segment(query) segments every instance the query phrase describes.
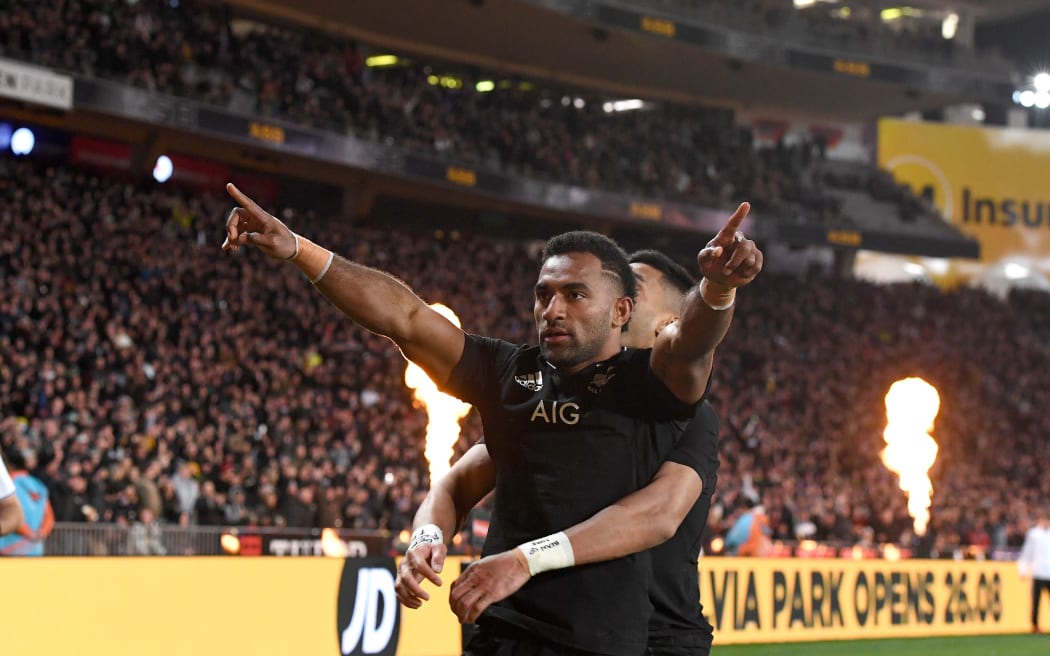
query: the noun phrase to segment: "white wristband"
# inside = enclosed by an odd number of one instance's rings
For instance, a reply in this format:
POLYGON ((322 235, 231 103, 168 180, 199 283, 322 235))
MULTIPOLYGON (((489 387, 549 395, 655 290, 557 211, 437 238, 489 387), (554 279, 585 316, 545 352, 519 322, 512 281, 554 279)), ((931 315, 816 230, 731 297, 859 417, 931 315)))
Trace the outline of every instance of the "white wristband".
POLYGON ((719 291, 713 288, 711 283, 705 278, 700 281, 699 291, 701 298, 708 307, 717 311, 723 311, 732 307, 735 301, 736 288, 729 288, 725 291, 719 291))
POLYGON ((406 551, 410 551, 418 546, 425 544, 440 544, 444 542, 442 530, 437 526, 433 524, 427 524, 416 529, 413 534, 408 547, 406 551))
POLYGON ((306 276, 314 284, 319 283, 329 270, 334 260, 335 253, 320 246, 308 239, 292 232, 295 242, 295 251, 287 260, 293 262, 306 276))
POLYGON ((288 261, 293 261, 297 259, 300 253, 300 238, 298 234, 291 230, 291 232, 295 241, 295 249, 293 253, 284 260, 288 261))
POLYGON ((334 252, 330 252, 327 260, 323 268, 319 274, 310 282, 315 285, 319 283, 323 277, 327 274, 333 262, 335 257, 334 252))
POLYGON ((517 546, 525 557, 531 575, 535 575, 546 571, 571 567, 575 564, 574 553, 570 541, 564 532, 560 532, 517 546))

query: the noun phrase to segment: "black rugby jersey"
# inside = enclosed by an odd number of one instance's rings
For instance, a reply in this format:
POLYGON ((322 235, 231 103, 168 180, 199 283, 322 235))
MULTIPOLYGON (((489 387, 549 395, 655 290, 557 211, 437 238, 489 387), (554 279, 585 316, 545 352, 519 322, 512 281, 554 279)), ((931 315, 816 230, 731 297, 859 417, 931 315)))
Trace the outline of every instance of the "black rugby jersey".
POLYGON ((690 634, 709 640, 712 634, 711 623, 703 616, 699 590, 698 567, 697 563, 720 465, 718 450, 719 418, 711 405, 706 401, 697 406, 696 415, 671 448, 662 444, 657 458, 660 462, 669 461, 693 468, 703 482, 701 495, 687 514, 673 538, 650 550, 652 565, 652 577, 649 595, 653 605, 653 614, 650 623, 650 637, 656 639, 690 634))
MULTIPOLYGON (((693 417, 696 406, 680 402, 649 369, 650 351, 627 349, 576 374, 564 375, 542 358, 539 347, 518 346, 498 340, 467 335, 464 353, 444 390, 478 407, 482 418, 487 448, 496 469, 494 507, 483 555, 499 553, 581 522, 650 482, 654 445, 674 440, 693 417)), ((512 596, 488 608, 477 622, 483 626, 492 619, 516 625, 541 637, 579 650, 626 656, 645 652, 651 608, 648 596, 650 572, 648 551, 623 558, 538 574, 512 596)))

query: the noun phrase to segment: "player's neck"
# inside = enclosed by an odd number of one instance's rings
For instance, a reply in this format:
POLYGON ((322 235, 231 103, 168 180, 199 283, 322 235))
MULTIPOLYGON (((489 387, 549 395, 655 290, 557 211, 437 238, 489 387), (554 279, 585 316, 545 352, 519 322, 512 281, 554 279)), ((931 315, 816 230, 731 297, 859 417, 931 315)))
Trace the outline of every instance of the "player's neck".
POLYGON ((576 374, 597 363, 603 362, 612 358, 621 352, 625 348, 616 343, 609 343, 594 357, 584 362, 567 367, 558 368, 562 373, 570 375, 576 374))

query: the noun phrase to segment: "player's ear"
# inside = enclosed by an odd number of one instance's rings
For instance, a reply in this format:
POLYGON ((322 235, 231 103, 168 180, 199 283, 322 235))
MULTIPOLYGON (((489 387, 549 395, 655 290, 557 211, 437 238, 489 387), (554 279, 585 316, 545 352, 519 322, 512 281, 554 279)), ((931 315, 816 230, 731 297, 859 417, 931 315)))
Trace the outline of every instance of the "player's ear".
POLYGON ((633 299, 627 296, 621 296, 616 301, 613 307, 612 327, 619 328, 627 324, 633 311, 634 303, 633 299))

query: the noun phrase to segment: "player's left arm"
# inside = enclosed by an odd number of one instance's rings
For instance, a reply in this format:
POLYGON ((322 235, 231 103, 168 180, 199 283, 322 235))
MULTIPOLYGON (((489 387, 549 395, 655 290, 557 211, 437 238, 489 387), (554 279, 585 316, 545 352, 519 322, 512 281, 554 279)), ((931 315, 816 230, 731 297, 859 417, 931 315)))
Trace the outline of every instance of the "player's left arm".
POLYGON ((733 316, 736 289, 753 281, 762 268, 763 255, 752 239, 747 239, 739 229, 750 208, 749 203, 742 203, 723 228, 698 255, 698 264, 704 279, 686 295, 680 314, 680 319, 664 328, 658 336, 651 355, 651 367, 656 375, 680 401, 694 403, 703 397, 711 373, 714 351, 727 332, 733 316))
POLYGON ((633 493, 600 511, 590 518, 564 531, 485 558, 470 566, 450 587, 450 604, 461 623, 472 623, 492 604, 506 598, 521 588, 533 575, 552 569, 584 565, 630 555, 663 543, 674 535, 685 516, 698 500, 703 486, 701 479, 694 469, 674 462, 665 462, 646 487, 633 493))
POLYGON ((718 417, 706 403, 698 412, 699 425, 685 432, 668 460, 663 463, 649 484, 600 511, 588 519, 561 532, 482 559, 467 569, 450 587, 450 606, 461 622, 472 623, 489 606, 513 594, 533 576, 545 571, 605 561, 640 552, 661 544, 674 536, 685 517, 698 501, 706 481, 713 485, 718 466, 718 417))

